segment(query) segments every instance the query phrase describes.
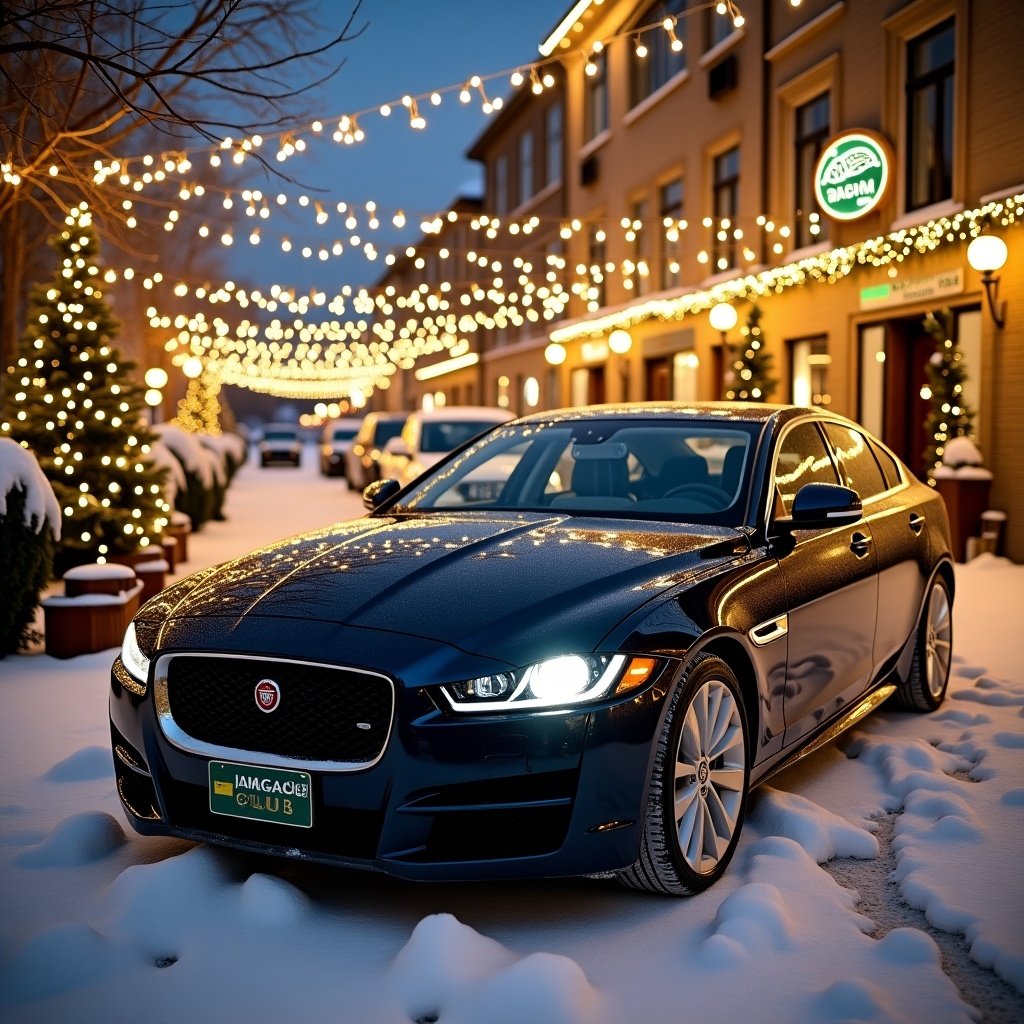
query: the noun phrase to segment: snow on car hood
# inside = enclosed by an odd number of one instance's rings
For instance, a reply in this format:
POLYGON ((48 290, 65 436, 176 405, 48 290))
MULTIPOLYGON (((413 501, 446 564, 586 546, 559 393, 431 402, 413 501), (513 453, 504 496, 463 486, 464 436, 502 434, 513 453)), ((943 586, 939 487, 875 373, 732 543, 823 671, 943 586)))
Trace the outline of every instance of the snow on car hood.
POLYGON ((239 623, 254 618, 340 624, 424 638, 474 653, 516 661, 525 637, 534 646, 590 650, 625 616, 689 574, 736 555, 730 549, 738 534, 729 528, 632 522, 542 514, 430 514, 407 517, 369 517, 286 540, 185 580, 150 601, 139 615, 146 620, 212 618, 239 623))

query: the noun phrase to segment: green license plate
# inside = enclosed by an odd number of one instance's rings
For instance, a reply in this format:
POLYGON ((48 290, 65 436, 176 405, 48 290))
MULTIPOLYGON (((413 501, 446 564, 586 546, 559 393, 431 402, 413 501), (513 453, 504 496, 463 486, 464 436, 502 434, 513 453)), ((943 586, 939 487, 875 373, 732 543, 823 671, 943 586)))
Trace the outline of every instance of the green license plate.
POLYGON ((312 799, 310 774, 303 772, 227 762, 211 761, 209 765, 209 796, 211 813, 307 828, 312 827, 312 799))

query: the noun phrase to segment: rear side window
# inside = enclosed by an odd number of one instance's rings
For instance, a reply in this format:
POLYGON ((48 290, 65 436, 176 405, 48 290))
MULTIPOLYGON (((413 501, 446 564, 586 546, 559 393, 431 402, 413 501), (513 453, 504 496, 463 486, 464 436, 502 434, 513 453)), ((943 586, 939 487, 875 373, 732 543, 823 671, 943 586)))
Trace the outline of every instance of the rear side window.
POLYGON ((896 459, 886 450, 869 439, 870 445, 882 470, 889 488, 895 487, 903 483, 903 477, 896 459))
POLYGON ((776 514, 790 515, 794 497, 798 490, 807 483, 838 483, 833 463, 815 423, 807 422, 797 425, 784 436, 780 445, 776 462, 775 475, 776 492, 783 509, 776 509, 776 514))
POLYGON ((844 485, 857 491, 863 501, 887 490, 887 484, 865 436, 858 431, 846 426, 833 423, 826 423, 825 428, 830 442, 836 454, 844 485))

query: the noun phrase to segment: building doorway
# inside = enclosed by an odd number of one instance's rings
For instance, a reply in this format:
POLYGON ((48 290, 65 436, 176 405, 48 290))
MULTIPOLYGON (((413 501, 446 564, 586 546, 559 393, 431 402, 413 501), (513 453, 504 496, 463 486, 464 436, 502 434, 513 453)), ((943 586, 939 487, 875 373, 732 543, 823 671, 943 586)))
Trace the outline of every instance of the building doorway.
MULTIPOLYGON (((924 458, 929 442, 926 427, 929 410, 927 366, 936 349, 935 339, 923 328, 924 313, 892 318, 884 322, 860 326, 860 383, 858 417, 867 428, 877 434, 921 479, 926 475, 924 458)), ((976 393, 980 368, 980 327, 977 307, 954 311, 953 338, 965 354, 968 369, 975 377, 969 392, 964 391, 968 404, 976 393)))
POLYGON ((572 406, 577 407, 586 405, 603 404, 606 400, 605 375, 605 366, 598 366, 577 368, 572 371, 570 381, 572 406))
POLYGON ((670 359, 666 356, 645 360, 645 388, 644 397, 649 401, 667 401, 673 398, 671 385, 672 381, 670 359))

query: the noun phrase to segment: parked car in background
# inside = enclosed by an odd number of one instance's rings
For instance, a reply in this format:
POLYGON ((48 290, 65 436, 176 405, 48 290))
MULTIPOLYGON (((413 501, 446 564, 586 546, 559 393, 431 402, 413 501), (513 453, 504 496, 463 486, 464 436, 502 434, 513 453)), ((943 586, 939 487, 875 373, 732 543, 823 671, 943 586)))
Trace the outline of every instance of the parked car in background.
POLYGON ((496 425, 513 419, 513 414, 501 408, 469 406, 452 406, 418 411, 410 414, 400 436, 387 442, 379 461, 379 479, 395 479, 404 486, 436 463, 448 453, 460 447, 477 435, 496 425))
POLYGON ((326 476, 337 476, 346 474, 347 454, 351 447, 361 425, 361 418, 341 418, 327 421, 324 426, 320 446, 320 472, 326 476))
POLYGON ((265 426, 259 446, 261 466, 265 467, 274 464, 285 464, 298 467, 301 461, 302 439, 299 427, 293 424, 270 423, 265 426))
POLYGON ((349 487, 354 490, 362 490, 369 484, 379 479, 378 460, 387 441, 401 433, 408 415, 404 412, 370 412, 364 416, 359 430, 346 454, 345 473, 349 487))
MULTIPOLYGON (((406 489, 382 479, 363 493, 369 515, 286 540, 174 584, 140 608, 112 670, 110 711, 117 792, 135 830, 287 857, 368 868, 425 880, 611 874, 630 887, 674 895, 699 892, 722 876, 738 843, 750 790, 791 761, 827 743, 887 699, 910 711, 928 712, 942 705, 950 675, 954 578, 949 527, 942 499, 863 428, 837 415, 805 408, 735 403, 646 404, 550 411, 503 424, 446 457, 406 489), (488 497, 468 496, 463 484, 475 475, 501 483, 488 497)), ((432 417, 413 421, 423 439, 432 417)))

